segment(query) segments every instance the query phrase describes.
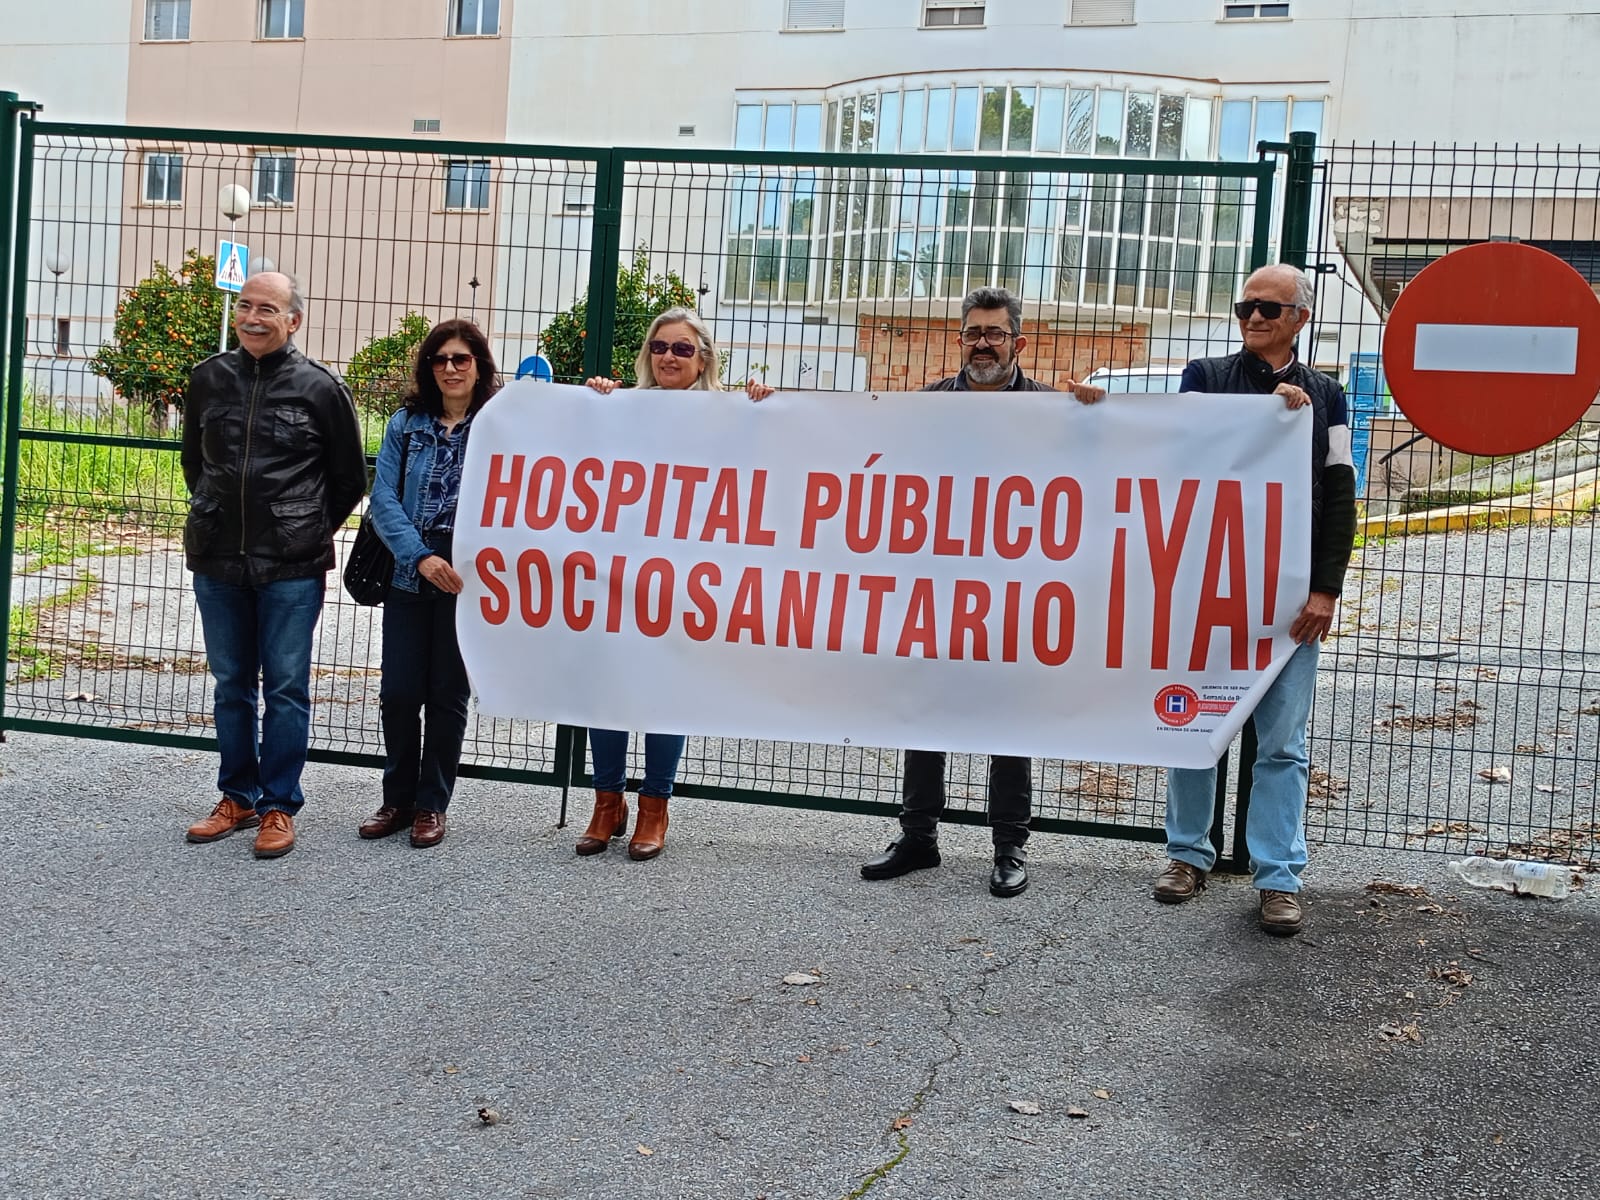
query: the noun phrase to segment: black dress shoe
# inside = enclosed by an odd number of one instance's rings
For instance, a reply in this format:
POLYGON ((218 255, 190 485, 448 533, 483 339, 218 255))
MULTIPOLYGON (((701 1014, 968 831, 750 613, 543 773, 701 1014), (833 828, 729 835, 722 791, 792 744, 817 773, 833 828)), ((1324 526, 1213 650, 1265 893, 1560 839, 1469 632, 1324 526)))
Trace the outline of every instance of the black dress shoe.
POLYGON ((997 854, 995 860, 989 883, 989 889, 992 895, 1003 898, 1017 895, 1027 889, 1028 880, 1023 860, 1008 854, 997 854))
POLYGON ((895 878, 916 870, 940 866, 941 858, 936 843, 915 841, 902 837, 889 845, 885 852, 864 862, 860 868, 861 878, 871 880, 895 878))

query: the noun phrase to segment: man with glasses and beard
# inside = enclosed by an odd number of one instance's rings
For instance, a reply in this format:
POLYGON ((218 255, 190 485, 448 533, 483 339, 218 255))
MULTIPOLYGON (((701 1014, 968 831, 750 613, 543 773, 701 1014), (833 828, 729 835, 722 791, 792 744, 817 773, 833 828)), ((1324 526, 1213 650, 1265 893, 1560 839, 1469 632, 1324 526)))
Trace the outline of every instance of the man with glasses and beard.
MULTIPOLYGON (((981 286, 963 299, 960 334, 962 370, 956 375, 925 385, 921 391, 1054 391, 1058 390, 1023 374, 1018 359, 1028 340, 1021 334, 1021 302, 1003 288, 981 286)), ((945 806, 945 755, 943 751, 905 750, 902 785, 901 835, 881 854, 861 864, 860 873, 865 880, 889 879, 940 864, 936 830, 945 806)), ((996 897, 1013 897, 1026 889, 1025 850, 1031 815, 1031 760, 1021 756, 995 755, 990 758, 988 776, 988 814, 994 848, 994 865, 988 885, 996 897)), ((1081 402, 1092 403, 1104 397, 1104 389, 1068 380, 1067 389, 1081 402)))
POLYGON ((253 849, 256 858, 279 858, 295 846, 294 817, 304 801, 299 780, 307 757, 310 708, 309 680, 314 633, 324 598, 326 573, 335 565, 333 538, 366 491, 367 474, 361 429, 350 393, 332 370, 302 354, 291 339, 303 321, 303 296, 290 276, 266 271, 245 281, 233 314, 238 347, 205 359, 191 374, 184 407, 181 461, 191 498, 184 537, 214 690, 214 720, 220 757, 217 807, 186 831, 189 842, 214 842, 240 829, 259 826, 253 849))
MULTIPOLYGON (((1231 394, 1279 394, 1290 409, 1311 406, 1313 415, 1311 565, 1310 596, 1289 630, 1298 647, 1253 713, 1258 743, 1246 830, 1261 927, 1268 933, 1289 937, 1301 928, 1300 875, 1308 861, 1303 819, 1309 767, 1305 733, 1314 692, 1320 642, 1327 637, 1352 549, 1355 529, 1355 479, 1343 389, 1336 381, 1298 360, 1296 338, 1310 318, 1314 295, 1309 279, 1297 268, 1282 264, 1260 268, 1248 278, 1235 309, 1244 349, 1226 357, 1192 360, 1184 371, 1179 391, 1231 394)), ((1167 774, 1166 834, 1169 862, 1152 889, 1155 900, 1176 905, 1196 897, 1217 857, 1209 838, 1218 772, 1213 768, 1170 770, 1167 774)))

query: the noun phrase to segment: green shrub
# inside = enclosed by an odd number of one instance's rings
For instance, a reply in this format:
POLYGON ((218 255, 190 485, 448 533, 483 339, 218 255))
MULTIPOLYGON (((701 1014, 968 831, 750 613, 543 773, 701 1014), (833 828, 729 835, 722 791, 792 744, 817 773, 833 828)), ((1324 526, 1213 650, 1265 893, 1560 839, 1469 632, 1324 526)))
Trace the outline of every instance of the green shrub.
POLYGON ((101 346, 89 363, 90 371, 108 380, 119 396, 163 421, 168 404, 181 407, 191 372, 196 364, 216 352, 224 308, 224 293, 214 286, 215 258, 189 249, 176 275, 164 263, 156 262, 151 275, 133 286, 116 306, 112 339, 101 346))
MULTIPOLYGON (((626 384, 635 384, 634 359, 656 315, 672 307, 695 308, 696 293, 673 271, 651 276, 648 251, 642 246, 636 249, 631 264, 619 270, 613 342, 613 368, 610 375, 626 384)), ((585 377, 584 356, 586 337, 587 302, 586 294, 567 310, 553 317, 540 336, 540 346, 558 381, 578 381, 585 377)))
POLYGON ((432 326, 422 314, 407 311, 393 333, 373 338, 353 356, 342 374, 366 423, 376 423, 381 433, 381 423, 400 407, 410 389, 416 353, 432 326))

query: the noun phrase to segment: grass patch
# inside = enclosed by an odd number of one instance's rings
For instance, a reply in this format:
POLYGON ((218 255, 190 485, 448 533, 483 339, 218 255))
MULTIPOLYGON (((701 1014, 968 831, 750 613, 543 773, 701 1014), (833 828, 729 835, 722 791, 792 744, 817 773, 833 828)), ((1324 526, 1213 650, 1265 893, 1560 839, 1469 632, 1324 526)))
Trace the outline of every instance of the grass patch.
POLYGON ((41 617, 49 611, 70 606, 88 597, 98 585, 99 580, 85 572, 71 587, 60 593, 35 604, 14 606, 9 613, 9 661, 18 667, 16 678, 20 683, 59 677, 63 666, 37 640, 41 617))
POLYGON ((1532 493, 1537 485, 1531 479, 1517 482, 1505 488, 1485 489, 1442 488, 1411 492, 1401 501, 1401 513, 1408 514, 1443 507, 1486 502, 1532 493))

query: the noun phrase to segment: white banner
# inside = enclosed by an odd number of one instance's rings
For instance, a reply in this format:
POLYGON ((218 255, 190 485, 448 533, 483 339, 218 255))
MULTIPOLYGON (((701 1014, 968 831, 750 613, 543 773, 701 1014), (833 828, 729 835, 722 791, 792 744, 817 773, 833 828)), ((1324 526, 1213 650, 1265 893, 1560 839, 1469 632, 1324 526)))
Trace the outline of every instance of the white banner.
POLYGON ((591 389, 523 380, 507 387, 474 420, 456 521, 455 564, 467 583, 457 611, 461 648, 483 713, 633 730, 1190 766, 1215 762, 1294 647, 1286 631, 1308 596, 1310 409, 1289 412, 1277 396, 1114 396, 1088 407, 1060 393, 778 393, 756 405, 741 393, 591 389))

